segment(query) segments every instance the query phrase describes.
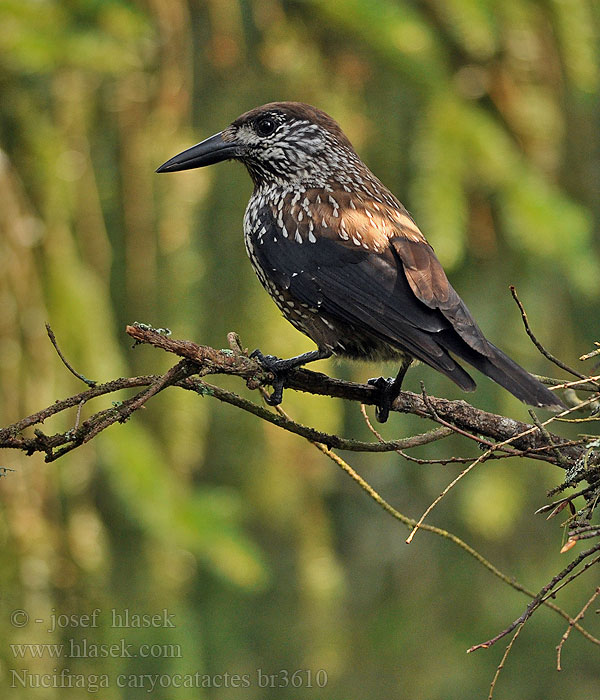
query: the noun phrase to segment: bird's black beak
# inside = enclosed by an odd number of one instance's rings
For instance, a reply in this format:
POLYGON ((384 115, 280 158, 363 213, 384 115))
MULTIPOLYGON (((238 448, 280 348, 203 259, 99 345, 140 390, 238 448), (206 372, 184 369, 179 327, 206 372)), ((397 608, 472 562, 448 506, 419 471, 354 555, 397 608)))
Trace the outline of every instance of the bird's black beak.
POLYGON ((158 173, 179 171, 197 168, 214 164, 232 158, 240 157, 242 153, 242 149, 239 143, 235 141, 225 141, 222 137, 223 131, 210 137, 173 157, 160 166, 156 171, 158 173))

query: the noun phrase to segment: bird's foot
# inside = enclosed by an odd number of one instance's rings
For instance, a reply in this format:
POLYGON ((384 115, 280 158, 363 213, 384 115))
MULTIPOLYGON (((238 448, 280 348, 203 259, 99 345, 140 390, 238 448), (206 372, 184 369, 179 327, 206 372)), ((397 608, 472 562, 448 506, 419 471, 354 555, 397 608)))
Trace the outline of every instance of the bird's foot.
POLYGON ((380 392, 380 398, 379 402, 375 407, 375 414, 378 422, 383 423, 387 421, 392 404, 398 396, 400 391, 400 387, 396 378, 385 378, 382 376, 369 379, 367 383, 372 386, 376 387, 380 392))
POLYGON ((274 375, 274 379, 272 383, 273 389, 272 395, 265 400, 271 405, 278 405, 282 402, 283 389, 289 372, 300 367, 309 362, 330 357, 332 353, 331 350, 324 348, 319 348, 316 350, 307 352, 292 358, 282 359, 272 355, 263 355, 261 351, 257 349, 251 353, 250 357, 255 358, 260 362, 264 369, 270 372, 274 375))
POLYGON ((250 354, 251 358, 257 359, 263 368, 267 371, 273 374, 274 378, 272 383, 273 391, 270 396, 265 397, 266 402, 270 405, 275 406, 281 404, 283 396, 283 390, 285 382, 286 373, 290 368, 287 360, 283 360, 272 355, 264 355, 258 348, 250 354))

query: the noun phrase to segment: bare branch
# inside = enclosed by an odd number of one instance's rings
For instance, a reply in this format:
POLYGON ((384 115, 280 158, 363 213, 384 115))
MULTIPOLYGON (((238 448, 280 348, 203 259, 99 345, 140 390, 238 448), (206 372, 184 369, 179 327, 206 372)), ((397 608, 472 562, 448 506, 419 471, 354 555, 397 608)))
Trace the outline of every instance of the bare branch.
MULTIPOLYGON (((410 392, 402 392, 392 407, 395 411, 412 414, 442 423, 443 428, 398 441, 367 443, 329 435, 286 419, 235 394, 202 382, 200 378, 210 374, 228 374, 240 376, 252 390, 268 383, 273 378, 258 362, 244 354, 235 333, 229 336, 230 349, 220 350, 187 341, 174 339, 147 326, 127 326, 127 333, 139 343, 147 343, 184 359, 165 375, 151 375, 118 379, 92 387, 86 391, 59 401, 0 430, 0 447, 19 449, 29 454, 42 450, 49 462, 87 442, 114 423, 125 421, 154 394, 168 386, 172 386, 207 394, 250 412, 291 432, 339 449, 379 452, 412 448, 447 436, 451 430, 468 436, 492 450, 508 450, 513 457, 523 455, 557 464, 556 448, 572 463, 583 457, 586 451, 585 440, 572 441, 550 433, 543 434, 534 426, 480 410, 463 401, 453 401, 429 396, 425 399, 410 392), (73 430, 48 436, 38 428, 32 438, 22 434, 27 428, 41 424, 48 418, 73 407, 79 407, 73 430), (80 422, 82 407, 94 398, 128 389, 147 387, 131 398, 120 401, 80 422)), ((340 398, 372 405, 378 401, 378 389, 369 385, 343 381, 304 368, 289 373, 286 384, 289 389, 340 398)))
MULTIPOLYGON (((544 436, 540 434, 536 427, 513 419, 480 410, 461 400, 455 401, 429 396, 426 403, 421 396, 408 392, 402 392, 392 407, 394 411, 413 414, 425 418, 431 418, 432 409, 437 417, 456 429, 466 431, 474 437, 479 436, 500 442, 510 439, 514 448, 529 452, 542 452, 546 461, 557 463, 551 452, 559 446, 570 459, 576 459, 584 453, 583 445, 552 434, 553 445, 548 445, 544 436)), ((274 378, 255 360, 231 350, 221 351, 189 341, 173 340, 152 330, 135 326, 127 326, 127 333, 139 343, 147 343, 198 363, 202 368, 201 374, 233 374, 246 379, 249 387, 254 389, 274 378)), ((304 369, 289 372, 285 388, 375 405, 379 399, 378 388, 367 384, 359 384, 329 377, 324 374, 304 369)))
MULTIPOLYGON (((117 422, 125 422, 156 394, 171 386, 220 400, 308 440, 349 474, 381 507, 412 530, 411 539, 418 528, 446 537, 466 551, 502 580, 532 598, 524 614, 496 637, 471 649, 486 647, 523 625, 540 605, 546 605, 560 614, 592 643, 600 642, 579 625, 580 615, 574 618, 547 599, 600 560, 596 556, 570 576, 576 566, 600 548, 600 544, 581 554, 536 595, 500 572, 475 550, 451 533, 423 522, 424 518, 449 489, 476 465, 486 460, 522 456, 543 460, 566 470, 565 482, 550 493, 558 492, 587 480, 587 487, 538 511, 553 509, 551 515, 568 506, 572 508, 572 500, 580 495, 586 497, 586 507, 578 512, 578 518, 569 534, 569 547, 578 540, 598 536, 600 528, 581 524, 590 515, 600 498, 600 473, 599 440, 594 436, 583 436, 575 441, 548 431, 549 424, 584 408, 591 410, 598 400, 597 394, 552 418, 542 421, 532 412, 533 425, 477 409, 464 401, 452 401, 427 395, 402 392, 392 407, 395 412, 412 414, 442 426, 420 434, 397 440, 384 440, 367 418, 365 406, 379 402, 379 389, 370 385, 344 381, 304 369, 292 370, 286 377, 286 388, 360 403, 366 422, 378 441, 366 442, 326 433, 294 421, 279 407, 273 410, 205 381, 207 375, 224 374, 239 376, 250 389, 264 391, 263 387, 275 378, 245 352, 235 332, 228 335, 229 348, 220 350, 188 341, 173 339, 168 332, 141 324, 127 326, 127 332, 138 344, 148 344, 182 358, 164 374, 116 379, 99 385, 74 370, 60 350, 52 330, 48 327, 49 338, 67 369, 90 386, 86 391, 61 400, 0 430, 0 447, 23 450, 27 455, 43 451, 46 461, 52 461, 86 443, 117 422), (470 465, 449 484, 418 521, 399 513, 331 449, 368 452, 388 452, 394 450, 420 464, 466 462, 470 465), (410 456, 404 451, 445 438, 453 432, 474 442, 485 451, 475 458, 446 457, 438 460, 425 460, 410 456), (52 416, 75 408, 73 427, 63 433, 45 434, 39 426, 52 416), (126 390, 135 390, 133 395, 117 401, 82 420, 83 411, 89 401, 126 390), (34 427, 33 437, 23 433, 34 427)), ((578 381, 562 383, 565 387, 596 387, 596 377, 586 377, 578 381)), ((548 385, 561 384, 556 380, 548 379, 548 385)))

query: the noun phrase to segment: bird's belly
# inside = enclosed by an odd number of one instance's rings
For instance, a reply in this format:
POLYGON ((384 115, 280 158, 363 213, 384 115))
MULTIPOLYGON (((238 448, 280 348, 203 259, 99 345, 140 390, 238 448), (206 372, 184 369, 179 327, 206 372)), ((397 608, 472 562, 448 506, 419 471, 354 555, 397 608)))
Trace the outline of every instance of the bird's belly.
POLYGON ((392 345, 367 330, 357 327, 307 304, 295 298, 289 290, 277 283, 270 271, 263 269, 255 253, 255 238, 250 235, 245 235, 245 246, 252 265, 259 280, 286 319, 298 330, 312 339, 319 348, 327 349, 337 355, 356 360, 382 360, 402 358, 407 354, 400 348, 392 345))

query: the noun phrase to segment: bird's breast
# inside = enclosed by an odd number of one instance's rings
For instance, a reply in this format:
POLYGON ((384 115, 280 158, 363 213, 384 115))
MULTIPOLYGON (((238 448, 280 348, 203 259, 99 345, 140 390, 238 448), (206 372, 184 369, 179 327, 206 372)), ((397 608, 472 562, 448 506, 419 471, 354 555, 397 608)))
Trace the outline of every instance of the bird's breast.
POLYGON ((269 213, 272 202, 277 202, 282 195, 276 192, 254 192, 248 204, 244 218, 244 240, 247 253, 257 276, 259 280, 286 318, 299 328, 302 318, 302 308, 295 301, 289 292, 289 281, 278 267, 277 263, 278 255, 274 253, 273 248, 277 246, 282 234, 270 216, 265 217, 265 212, 269 213))

